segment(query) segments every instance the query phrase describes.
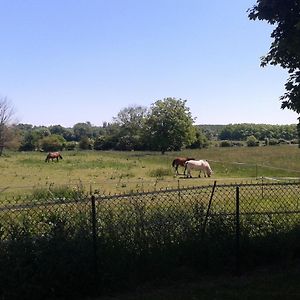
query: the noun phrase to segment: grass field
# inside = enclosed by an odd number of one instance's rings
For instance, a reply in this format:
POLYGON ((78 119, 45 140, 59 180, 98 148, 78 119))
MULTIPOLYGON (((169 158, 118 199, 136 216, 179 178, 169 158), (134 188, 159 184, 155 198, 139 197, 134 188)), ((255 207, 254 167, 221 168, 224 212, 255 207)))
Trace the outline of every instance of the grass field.
MULTIPOLYGON (((159 188, 208 184, 216 180, 220 183, 229 182, 254 181, 261 177, 290 178, 300 178, 300 150, 295 144, 269 147, 244 147, 224 148, 214 147, 198 150, 187 150, 180 152, 169 152, 164 155, 153 152, 128 152, 94 151, 62 152, 64 159, 57 162, 45 163, 46 154, 39 152, 5 152, 0 159, 0 168, 1 174, 0 193, 25 193, 36 188, 48 188, 52 186, 67 185, 84 188, 87 192, 91 189, 107 193, 119 193, 140 190, 151 190, 159 188), (208 159, 215 174, 210 178, 197 178, 197 172, 193 171, 194 179, 185 179, 183 175, 175 176, 171 166, 172 160, 177 156, 191 156, 197 159, 208 159)), ((182 167, 179 172, 184 172, 182 167)))

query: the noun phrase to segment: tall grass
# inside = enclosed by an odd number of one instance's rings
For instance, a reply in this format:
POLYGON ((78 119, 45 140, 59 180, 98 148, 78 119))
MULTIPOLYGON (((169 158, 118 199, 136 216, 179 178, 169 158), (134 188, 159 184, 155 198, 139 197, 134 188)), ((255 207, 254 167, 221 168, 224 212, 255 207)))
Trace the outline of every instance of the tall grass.
MULTIPOLYGON (((216 190, 213 203, 204 229, 208 204, 211 194, 211 187, 187 190, 169 191, 106 197, 99 197, 96 202, 96 244, 93 244, 93 231, 90 200, 85 199, 72 203, 55 204, 45 207, 42 200, 37 204, 21 210, 0 211, 0 278, 3 279, 2 299, 33 299, 81 297, 93 293, 105 293, 112 290, 121 290, 133 287, 154 278, 160 278, 174 273, 183 268, 199 274, 233 272, 235 268, 236 222, 234 211, 234 187, 226 186, 216 190)), ((280 211, 281 207, 271 206, 274 202, 266 202, 275 195, 273 187, 265 190, 263 196, 266 201, 261 207, 256 207, 262 197, 257 198, 256 189, 241 190, 241 249, 242 265, 245 271, 255 266, 299 258, 299 213, 282 215, 263 212, 268 211, 280 211)), ((294 185, 295 189, 278 189, 276 195, 280 195, 281 201, 289 203, 288 211, 297 204, 298 186, 294 185)))

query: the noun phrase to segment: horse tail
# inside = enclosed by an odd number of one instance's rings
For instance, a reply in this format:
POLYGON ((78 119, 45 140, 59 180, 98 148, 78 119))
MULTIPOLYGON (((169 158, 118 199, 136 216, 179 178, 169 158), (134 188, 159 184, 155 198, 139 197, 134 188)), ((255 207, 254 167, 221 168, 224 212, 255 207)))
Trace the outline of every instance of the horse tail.
POLYGON ((45 162, 49 161, 49 153, 46 157, 45 162))
POLYGON ((176 161, 176 159, 174 159, 172 163, 172 167, 175 167, 176 161))

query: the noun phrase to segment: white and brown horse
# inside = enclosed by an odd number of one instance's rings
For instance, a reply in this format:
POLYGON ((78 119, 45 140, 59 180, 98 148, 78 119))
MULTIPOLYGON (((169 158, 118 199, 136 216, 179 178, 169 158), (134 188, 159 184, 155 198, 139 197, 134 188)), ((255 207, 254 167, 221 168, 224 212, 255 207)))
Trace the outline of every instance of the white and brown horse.
POLYGON ((187 171, 187 178, 190 177, 190 178, 192 177, 191 172, 192 169, 197 170, 199 170, 199 174, 198 177, 201 177, 201 171, 203 171, 204 175, 204 177, 210 177, 213 172, 207 160, 188 160, 190 161, 186 161, 185 164, 187 171))
POLYGON ((177 157, 173 160, 172 165, 174 168, 177 176, 179 174, 178 169, 179 166, 181 166, 185 167, 184 169, 184 173, 182 174, 186 175, 185 174, 186 169, 185 163, 190 160, 194 160, 194 158, 186 157, 177 157))

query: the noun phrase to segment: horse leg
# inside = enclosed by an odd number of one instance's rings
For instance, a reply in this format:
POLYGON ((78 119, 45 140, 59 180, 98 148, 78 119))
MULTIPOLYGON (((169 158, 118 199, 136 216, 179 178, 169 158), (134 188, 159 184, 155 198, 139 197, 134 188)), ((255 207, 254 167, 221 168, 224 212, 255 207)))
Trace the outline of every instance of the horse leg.
POLYGON ((191 172, 189 167, 188 169, 187 167, 187 172, 186 177, 188 178, 192 178, 191 172))

